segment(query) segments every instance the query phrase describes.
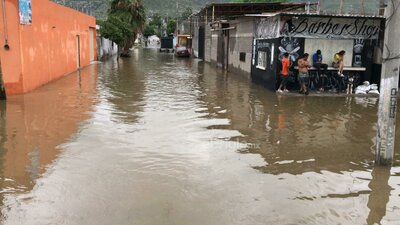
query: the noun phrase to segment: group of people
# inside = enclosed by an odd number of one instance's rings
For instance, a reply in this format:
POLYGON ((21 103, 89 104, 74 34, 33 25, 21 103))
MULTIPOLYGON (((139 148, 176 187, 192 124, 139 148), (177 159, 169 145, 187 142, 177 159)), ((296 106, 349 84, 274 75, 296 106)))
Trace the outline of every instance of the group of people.
MULTIPOLYGON (((305 53, 297 59, 298 72, 298 79, 300 86, 299 94, 300 93, 308 95, 309 91, 308 89, 309 75, 309 70, 311 67, 309 60, 308 62, 309 54, 305 53)), ((285 53, 282 60, 282 67, 280 72, 281 80, 282 80, 277 92, 289 92, 286 86, 288 79, 292 63, 289 58, 289 54, 285 53)), ((321 50, 317 50, 312 57, 313 65, 316 69, 321 78, 327 78, 327 74, 328 66, 327 64, 323 63, 323 58, 321 50)), ((337 73, 339 77, 344 77, 343 73, 344 65, 344 58, 346 51, 342 50, 335 54, 333 59, 332 66, 337 69, 339 69, 337 73)), ((320 91, 324 91, 323 82, 320 87, 320 91)))

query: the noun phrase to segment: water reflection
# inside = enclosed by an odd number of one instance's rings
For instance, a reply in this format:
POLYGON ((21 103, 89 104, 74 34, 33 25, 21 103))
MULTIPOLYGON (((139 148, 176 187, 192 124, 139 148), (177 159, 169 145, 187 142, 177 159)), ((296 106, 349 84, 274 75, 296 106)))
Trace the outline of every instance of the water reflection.
MULTIPOLYGON (((354 204, 362 206, 365 201, 369 199, 367 206, 370 210, 367 223, 379 223, 384 218, 386 211, 386 204, 389 200, 393 186, 389 186, 390 169, 373 166, 375 144, 377 105, 377 98, 326 98, 316 97, 312 98, 302 97, 279 96, 267 91, 256 85, 250 84, 250 88, 244 79, 231 74, 227 75, 220 71, 216 71, 207 64, 200 63, 197 67, 197 71, 202 74, 208 74, 199 76, 199 84, 205 93, 199 99, 208 103, 209 117, 224 118, 230 118, 230 125, 208 127, 213 130, 221 128, 239 130, 243 137, 231 139, 247 144, 247 148, 243 148, 240 152, 248 154, 260 154, 265 160, 265 166, 253 166, 264 173, 277 175, 279 179, 291 181, 310 188, 317 187, 318 193, 306 191, 302 188, 297 188, 299 195, 294 199, 303 200, 333 202, 339 203, 335 199, 347 199, 354 204), (373 169, 372 179, 368 176, 373 169), (223 114, 220 109, 225 109, 223 114)), ((321 215, 316 215, 300 221, 307 224, 320 222, 325 220, 316 219, 321 215)), ((339 211, 333 212, 331 208, 329 213, 338 216, 342 213, 344 217, 360 212, 339 211)), ((399 152, 396 153, 397 165, 399 152)), ((398 138, 396 145, 400 143, 398 138)), ((319 205, 315 201, 313 205, 319 205)), ((341 221, 338 217, 336 221, 341 221)), ((364 223, 361 218, 360 223, 364 223)))
POLYGON ((35 184, 36 179, 40 177, 56 158, 61 150, 57 147, 69 139, 80 130, 81 122, 90 117, 89 113, 92 109, 95 99, 97 76, 97 66, 92 66, 81 71, 75 74, 70 75, 26 95, 10 96, 6 102, 0 102, 0 130, 1 174, 1 196, 13 193, 21 193, 31 190, 35 184))
POLYGON ((386 214, 387 209, 387 205, 390 197, 390 193, 393 188, 389 184, 389 180, 391 173, 390 169, 385 167, 375 166, 372 172, 372 178, 369 184, 370 190, 371 188, 371 193, 369 194, 368 207, 370 210, 367 220, 368 225, 381 224, 382 220, 386 214))
POLYGON ((200 98, 209 104, 208 109, 213 112, 209 115, 218 115, 219 108, 215 109, 214 106, 219 106, 228 111, 220 117, 228 117, 231 121, 229 129, 239 130, 244 135, 240 140, 257 147, 244 150, 246 152, 261 154, 267 162, 266 166, 256 168, 266 173, 273 174, 289 173, 294 174, 300 174, 311 171, 318 172, 325 170, 340 173, 341 171, 364 170, 370 167, 373 156, 373 149, 375 133, 375 126, 373 122, 376 118, 376 109, 375 105, 360 106, 351 99, 341 98, 311 98, 278 96, 255 85, 248 89, 248 82, 232 75, 227 76, 204 65, 198 65, 208 76, 201 77, 201 80, 210 80, 205 82, 200 82, 206 94, 200 98))
POLYGON ((127 63, 126 60, 121 59, 120 62, 113 60, 103 63, 101 67, 102 74, 107 74, 100 77, 100 85, 102 89, 102 94, 107 101, 113 106, 112 114, 115 121, 119 121, 127 124, 136 122, 139 117, 140 116, 136 113, 140 111, 142 107, 141 102, 144 93, 143 73, 139 72, 137 67, 136 67, 131 63, 127 63))

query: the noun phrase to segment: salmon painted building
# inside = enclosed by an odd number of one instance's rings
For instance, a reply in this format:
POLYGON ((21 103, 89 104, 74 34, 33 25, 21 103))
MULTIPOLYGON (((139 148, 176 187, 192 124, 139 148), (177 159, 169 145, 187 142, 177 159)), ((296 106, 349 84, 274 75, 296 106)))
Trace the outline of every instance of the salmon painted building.
POLYGON ((0 9, 0 56, 1 73, 0 78, 4 86, 7 95, 20 94, 28 92, 36 88, 59 78, 89 64, 97 58, 96 53, 96 22, 95 18, 66 7, 57 4, 48 0, 1 0, 0 9))

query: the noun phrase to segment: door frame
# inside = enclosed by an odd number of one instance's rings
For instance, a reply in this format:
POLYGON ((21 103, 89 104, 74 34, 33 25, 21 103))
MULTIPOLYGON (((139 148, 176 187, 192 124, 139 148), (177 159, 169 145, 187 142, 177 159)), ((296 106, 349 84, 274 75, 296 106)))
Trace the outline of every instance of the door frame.
POLYGON ((81 64, 80 55, 81 57, 80 50, 80 36, 78 35, 76 35, 76 58, 77 62, 76 60, 77 69, 80 69, 81 68, 81 64))
POLYGON ((198 46, 198 58, 203 59, 204 61, 205 51, 205 28, 202 26, 200 26, 199 29, 198 46))
POLYGON ((96 52, 95 45, 95 28, 90 27, 89 30, 89 56, 90 62, 96 61, 95 60, 95 50, 96 52))
POLYGON ((4 83, 2 69, 1 64, 1 60, 0 62, 0 100, 6 100, 6 93, 4 83))

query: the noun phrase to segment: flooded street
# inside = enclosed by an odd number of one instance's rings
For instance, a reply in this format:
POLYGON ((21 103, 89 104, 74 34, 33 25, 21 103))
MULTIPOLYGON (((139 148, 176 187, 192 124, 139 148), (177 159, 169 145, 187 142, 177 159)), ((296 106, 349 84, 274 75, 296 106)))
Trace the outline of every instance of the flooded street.
POLYGON ((180 59, 166 53, 160 53, 155 49, 134 50, 132 58, 93 65, 23 96, 12 96, 5 102, 0 102, 0 198, 2 224, 7 225, 84 225, 154 225, 291 224, 400 224, 400 130, 397 135, 395 166, 391 170, 373 166, 377 115, 377 98, 301 97, 279 96, 239 75, 226 73, 194 59, 180 59))

